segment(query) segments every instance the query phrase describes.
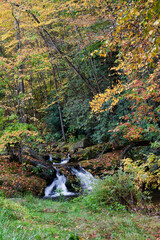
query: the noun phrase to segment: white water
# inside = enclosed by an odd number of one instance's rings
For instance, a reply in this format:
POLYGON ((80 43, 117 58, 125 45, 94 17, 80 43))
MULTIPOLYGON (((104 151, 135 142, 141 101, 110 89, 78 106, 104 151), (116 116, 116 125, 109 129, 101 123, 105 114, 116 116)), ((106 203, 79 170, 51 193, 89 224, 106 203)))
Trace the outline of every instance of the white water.
MULTIPOLYGON (((66 184, 66 178, 62 173, 61 175, 58 169, 54 167, 54 168, 56 171, 56 177, 53 181, 51 185, 45 188, 45 197, 58 197, 62 195, 64 196, 73 195, 76 193, 70 192, 69 192, 65 184, 66 184)), ((77 169, 73 167, 71 167, 71 172, 76 175, 76 176, 80 181, 83 189, 92 190, 93 184, 94 184, 96 179, 94 178, 92 174, 85 170, 84 168, 80 167, 77 169)), ((60 164, 62 165, 68 163, 70 159, 70 158, 69 154, 68 157, 66 159, 62 159, 60 164)), ((53 161, 51 153, 49 156, 49 160, 53 163, 53 166, 55 163, 53 161)))
POLYGON ((52 154, 49 154, 49 161, 53 162, 51 161, 53 161, 52 157, 52 154))
POLYGON ((73 195, 74 193, 68 191, 68 190, 65 184, 66 184, 66 178, 65 176, 60 174, 59 170, 55 168, 56 172, 56 177, 53 181, 51 185, 45 188, 45 197, 57 197, 62 195, 65 196, 69 195, 73 195))
POLYGON ((67 157, 68 158, 62 159, 61 160, 61 164, 67 164, 71 158, 69 153, 67 157))
POLYGON ((49 154, 49 161, 53 163, 54 166, 55 163, 53 161, 52 154, 49 154))
POLYGON ((78 169, 77 169, 73 167, 71 168, 71 172, 77 176, 77 179, 78 177, 81 183, 81 185, 83 189, 92 190, 93 186, 93 183, 94 185, 96 179, 95 179, 91 173, 87 171, 83 168, 81 167, 78 169))
POLYGON ((61 164, 66 164, 70 161, 67 159, 63 160, 61 160, 61 164))

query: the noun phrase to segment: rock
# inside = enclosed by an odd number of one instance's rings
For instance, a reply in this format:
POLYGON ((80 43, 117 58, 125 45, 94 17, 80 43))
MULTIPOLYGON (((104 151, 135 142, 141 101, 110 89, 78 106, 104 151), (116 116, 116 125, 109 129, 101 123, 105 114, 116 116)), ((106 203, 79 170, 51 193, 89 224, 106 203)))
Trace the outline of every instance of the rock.
POLYGON ((110 152, 100 155, 99 157, 87 160, 82 160, 81 162, 81 166, 85 169, 89 171, 94 175, 96 175, 100 177, 102 177, 106 175, 111 175, 117 172, 117 167, 119 167, 120 159, 122 152, 122 150, 118 150, 110 152))
POLYGON ((78 156, 79 156, 79 160, 83 160, 96 158, 100 156, 100 155, 109 151, 112 149, 109 143, 107 143, 102 145, 100 144, 96 145, 84 148, 85 149, 81 148, 78 148, 78 151, 71 157, 76 158, 78 156))
POLYGON ((90 146, 91 145, 91 141, 87 138, 85 138, 81 140, 75 143, 74 143, 70 146, 69 147, 69 152, 72 153, 72 154, 81 149, 83 149, 90 146))

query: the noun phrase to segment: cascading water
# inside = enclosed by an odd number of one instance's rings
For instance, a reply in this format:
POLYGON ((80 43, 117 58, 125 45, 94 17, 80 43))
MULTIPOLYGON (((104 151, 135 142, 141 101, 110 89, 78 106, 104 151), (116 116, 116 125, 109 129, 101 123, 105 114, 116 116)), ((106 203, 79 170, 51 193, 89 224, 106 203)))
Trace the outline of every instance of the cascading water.
POLYGON ((57 197, 62 195, 64 196, 73 195, 74 193, 68 191, 68 190, 65 184, 66 184, 66 178, 65 176, 60 174, 59 170, 57 168, 53 168, 56 170, 56 177, 53 181, 51 185, 45 188, 45 197, 57 197))
POLYGON ((71 172, 76 175, 77 179, 78 177, 81 183, 81 185, 83 189, 92 190, 93 184, 94 184, 96 179, 95 179, 91 173, 87 171, 83 168, 80 165, 79 169, 77 169, 73 167, 71 167, 71 172))
POLYGON ((52 155, 53 154, 49 154, 49 161, 53 162, 52 155))
POLYGON ((61 164, 67 164, 71 158, 70 154, 68 154, 67 158, 63 159, 61 159, 61 164))
MULTIPOLYGON (((58 169, 54 167, 54 168, 56 171, 56 177, 53 181, 51 185, 45 188, 45 195, 46 199, 48 197, 52 198, 62 196, 68 196, 77 195, 76 193, 70 192, 68 190, 65 184, 66 184, 66 178, 62 173, 61 175, 58 169)), ((75 167, 70 167, 70 171, 80 180, 82 188, 85 189, 90 190, 88 191, 92 190, 92 187, 95 181, 95 179, 91 173, 90 173, 80 166, 77 170, 75 167)), ((70 159, 70 155, 67 155, 69 156, 65 159, 62 159, 60 165, 62 165, 68 163, 70 159)), ((57 165, 53 162, 52 155, 49 155, 49 160, 52 161, 53 165, 57 165)))

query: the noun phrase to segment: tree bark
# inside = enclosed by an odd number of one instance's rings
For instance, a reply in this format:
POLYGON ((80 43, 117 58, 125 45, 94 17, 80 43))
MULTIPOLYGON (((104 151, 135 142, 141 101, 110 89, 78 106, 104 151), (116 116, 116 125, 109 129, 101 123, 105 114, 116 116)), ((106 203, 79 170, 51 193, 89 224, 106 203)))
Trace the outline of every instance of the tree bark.
MULTIPOLYGON (((12 9, 12 16, 14 17, 15 21, 16 38, 18 40, 17 49, 17 53, 21 48, 21 37, 20 26, 20 22, 14 11, 14 5, 15 4, 11 3, 12 9)), ((22 98, 18 100, 18 109, 19 121, 20 123, 24 123, 26 122, 25 111, 25 106, 24 102, 23 97, 22 98)), ((23 65, 21 65, 23 64, 19 65, 18 73, 19 77, 19 83, 17 91, 17 95, 22 94, 24 94, 24 82, 22 77, 21 76, 22 72, 23 74, 23 65)))
MULTIPOLYGON (((58 106, 59 116, 61 125, 61 129, 64 142, 66 141, 65 133, 64 128, 63 118, 62 113, 61 107, 58 95, 58 91, 57 80, 55 72, 55 68, 52 61, 52 56, 50 52, 49 53, 49 59, 52 67, 52 71, 54 80, 54 82, 56 93, 57 102, 58 106)), ((44 39, 46 46, 49 52, 49 47, 48 43, 41 32, 40 33, 42 38, 44 39)))
POLYGON ((51 61, 53 75, 54 79, 55 86, 56 92, 57 101, 59 114, 61 125, 62 134, 64 142, 66 141, 65 133, 64 128, 63 119, 62 114, 61 107, 58 95, 58 92, 57 81, 55 73, 55 69, 52 62, 51 61))

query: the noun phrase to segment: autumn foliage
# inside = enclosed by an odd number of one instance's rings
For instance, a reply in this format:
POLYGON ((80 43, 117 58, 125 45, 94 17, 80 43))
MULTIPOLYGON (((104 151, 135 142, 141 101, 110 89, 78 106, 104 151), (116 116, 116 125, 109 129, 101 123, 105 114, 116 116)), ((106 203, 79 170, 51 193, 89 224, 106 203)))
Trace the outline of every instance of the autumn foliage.
POLYGON ((25 194, 29 194, 31 193, 36 196, 41 196, 43 195, 43 191, 46 184, 46 182, 42 179, 38 177, 34 176, 34 173, 30 171, 24 171, 23 166, 23 165, 16 162, 10 162, 5 156, 5 158, 1 156, 0 159, 0 189, 3 194, 8 197, 24 196, 25 194))
MULTIPOLYGON (((160 110, 159 106, 160 98, 159 71, 160 67, 159 54, 159 39, 158 29, 160 22, 158 15, 159 11, 159 1, 132 1, 130 3, 120 0, 116 7, 116 26, 112 33, 108 36, 107 40, 99 50, 99 55, 105 57, 107 56, 108 48, 112 49, 118 45, 120 46, 118 63, 119 62, 117 69, 122 69, 129 79, 126 83, 122 81, 115 86, 110 87, 103 93, 95 96, 91 103, 92 112, 99 114, 105 111, 116 111, 116 108, 112 108, 121 103, 121 99, 128 101, 128 113, 121 116, 117 125, 114 129, 110 130, 115 138, 120 131, 124 138, 130 141, 147 139, 152 140, 156 139, 159 134, 159 123, 160 110), (108 102, 108 107, 103 107, 103 104, 108 102)), ((94 50, 93 55, 96 54, 94 50)))
MULTIPOLYGON (((23 1, 19 0, 11 1, 1 0, 0 5, 0 148, 3 152, 9 146, 14 147, 18 145, 20 149, 24 145, 39 149, 38 143, 48 145, 60 140, 67 141, 87 135, 95 143, 109 141, 114 146, 147 140, 151 143, 159 144, 160 128, 160 84, 159 80, 160 62, 159 28, 160 2, 156 0, 107 1, 93 0, 84 0, 80 1, 70 0, 63 1, 59 0, 51 1, 29 0, 23 1)), ((159 154, 156 146, 153 154, 159 154)))

